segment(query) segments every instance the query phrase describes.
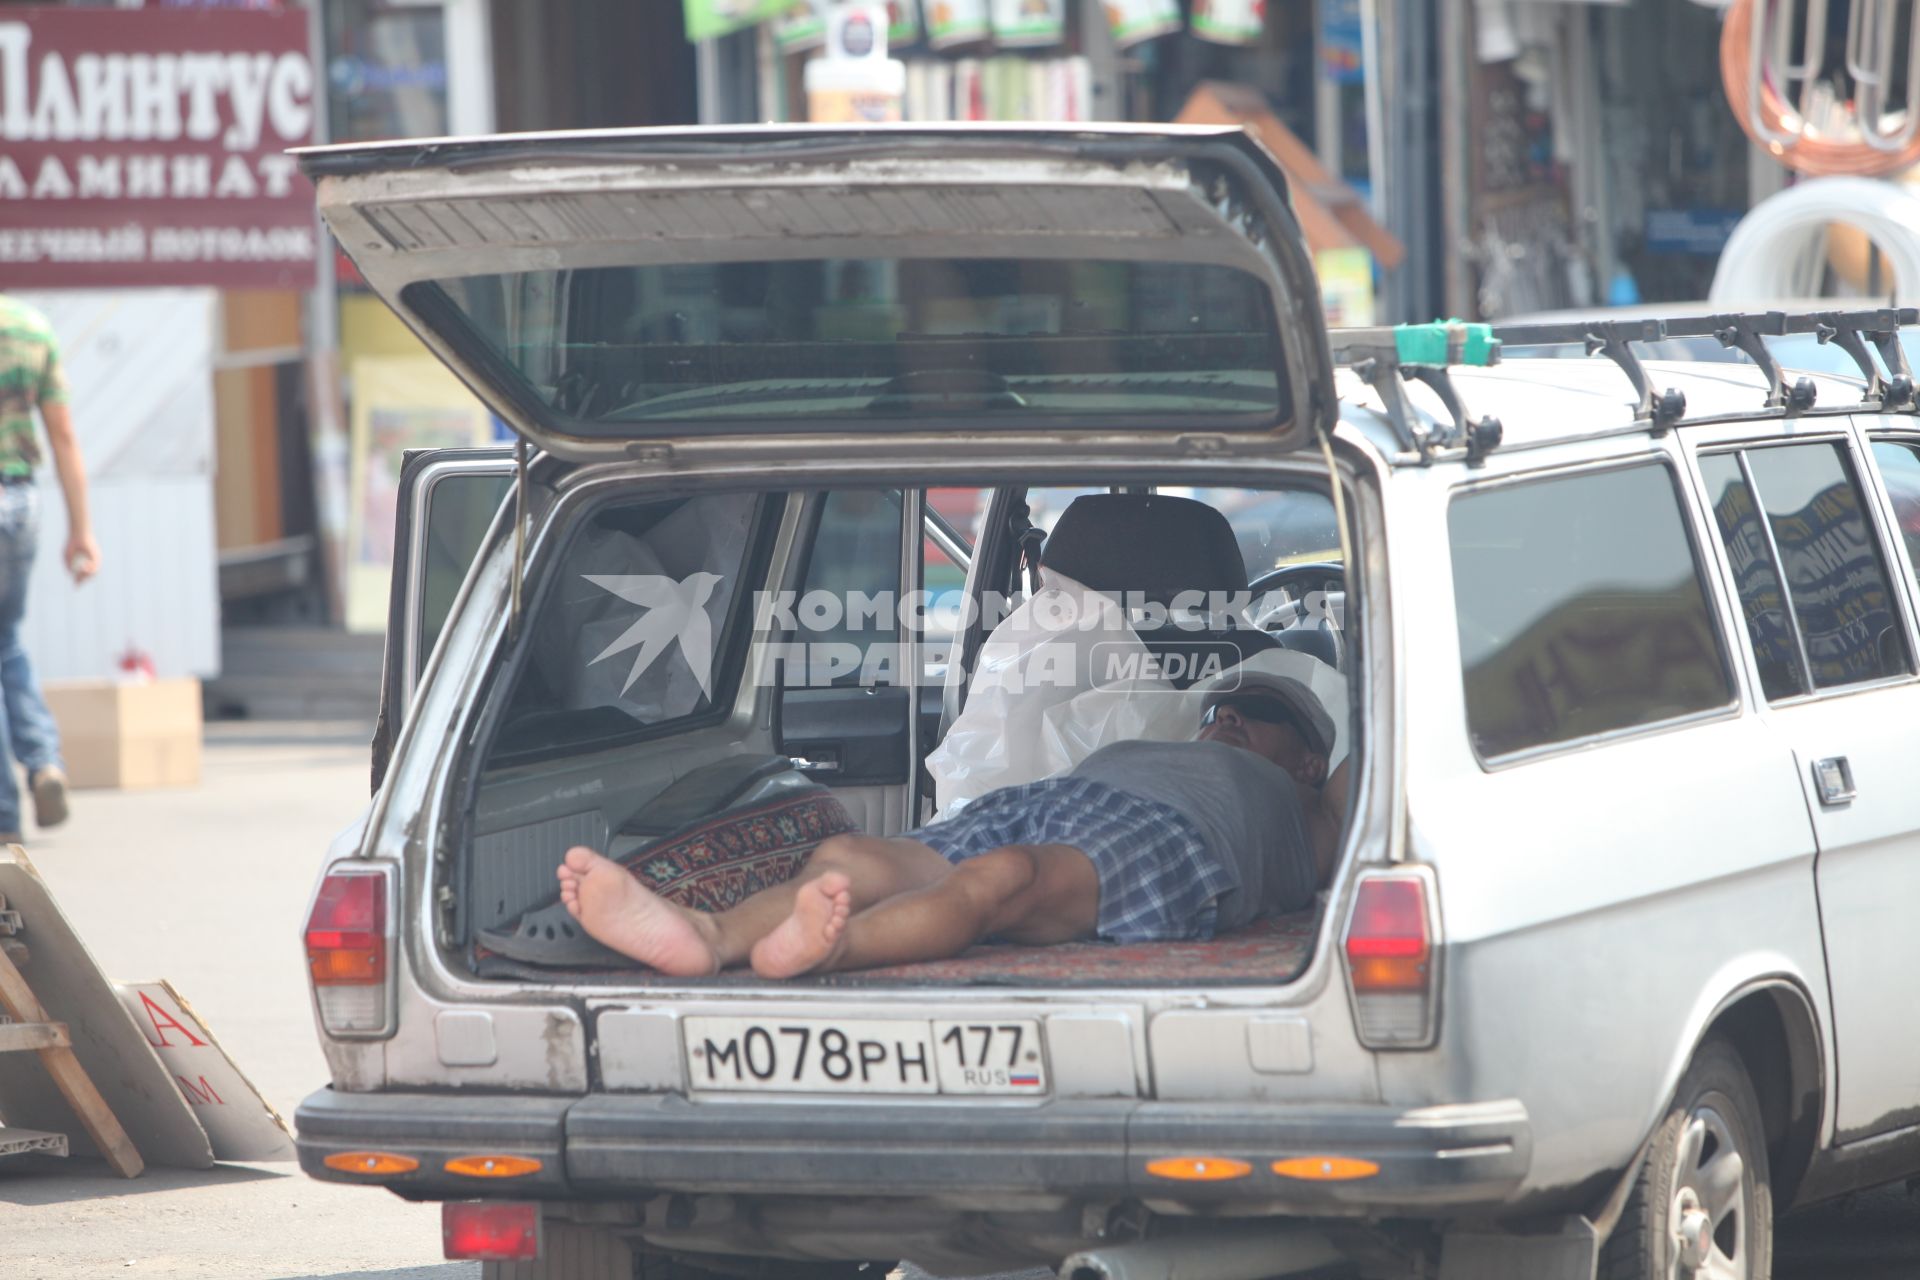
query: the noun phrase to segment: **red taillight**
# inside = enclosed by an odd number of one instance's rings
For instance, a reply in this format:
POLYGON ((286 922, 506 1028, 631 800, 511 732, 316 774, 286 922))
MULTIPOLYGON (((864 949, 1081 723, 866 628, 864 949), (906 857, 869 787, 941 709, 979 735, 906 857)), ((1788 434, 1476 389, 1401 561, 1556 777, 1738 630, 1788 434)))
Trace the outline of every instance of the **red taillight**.
POLYGON ((344 862, 329 868, 315 897, 303 934, 317 1011, 325 1033, 338 1036, 377 1036, 389 1034, 389 923, 394 909, 393 868, 389 863, 344 862))
POLYGON ((540 1217, 538 1204, 515 1202, 448 1202, 443 1204, 443 1245, 445 1258, 460 1260, 501 1261, 536 1260, 540 1255, 540 1217))
POLYGON ((1360 1041, 1373 1048, 1422 1047, 1431 1041, 1434 1024, 1434 956, 1428 880, 1420 874, 1390 874, 1364 877, 1358 886, 1344 945, 1360 1041))
POLYGON ((355 985, 384 983, 386 975, 386 881, 383 874, 337 873, 325 876, 311 910, 305 930, 305 940, 312 980, 315 986, 355 985))
POLYGON ((1416 878, 1381 878, 1363 880, 1358 892, 1346 943, 1346 950, 1355 993, 1423 990, 1427 984, 1431 956, 1424 883, 1416 878))

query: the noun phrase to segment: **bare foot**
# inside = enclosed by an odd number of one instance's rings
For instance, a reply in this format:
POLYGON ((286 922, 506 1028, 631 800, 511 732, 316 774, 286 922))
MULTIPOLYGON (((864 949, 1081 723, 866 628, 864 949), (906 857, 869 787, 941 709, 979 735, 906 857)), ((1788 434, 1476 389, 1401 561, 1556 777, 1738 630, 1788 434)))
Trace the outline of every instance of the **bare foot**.
POLYGON ((756 975, 766 978, 787 978, 813 971, 837 957, 844 944, 846 928, 851 911, 850 879, 840 872, 828 872, 799 886, 791 914, 753 946, 749 960, 756 975))
POLYGON ((588 848, 577 846, 569 850, 556 872, 562 901, 591 937, 627 956, 670 976, 705 976, 719 971, 718 956, 709 934, 711 926, 698 915, 647 890, 625 868, 588 848))

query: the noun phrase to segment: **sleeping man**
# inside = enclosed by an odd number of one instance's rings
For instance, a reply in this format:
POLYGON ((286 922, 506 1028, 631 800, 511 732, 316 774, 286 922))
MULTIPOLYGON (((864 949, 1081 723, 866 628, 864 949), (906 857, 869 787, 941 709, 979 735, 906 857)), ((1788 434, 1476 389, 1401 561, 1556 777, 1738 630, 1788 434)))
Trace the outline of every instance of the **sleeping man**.
POLYGON ((1208 939, 1265 915, 1305 908, 1331 875, 1346 809, 1347 765, 1327 771, 1336 736, 1333 720, 1304 680, 1254 669, 1243 667, 1234 688, 1205 695, 1198 734, 1187 742, 1127 741, 1100 748, 1063 775, 989 792, 952 817, 894 838, 842 835, 823 841, 797 876, 718 914, 693 911, 653 894, 620 865, 583 846, 570 849, 558 871, 562 900, 592 938, 668 976, 698 976, 745 964, 766 979, 950 958, 985 938, 1044 946, 1096 938, 1123 943, 1208 939))

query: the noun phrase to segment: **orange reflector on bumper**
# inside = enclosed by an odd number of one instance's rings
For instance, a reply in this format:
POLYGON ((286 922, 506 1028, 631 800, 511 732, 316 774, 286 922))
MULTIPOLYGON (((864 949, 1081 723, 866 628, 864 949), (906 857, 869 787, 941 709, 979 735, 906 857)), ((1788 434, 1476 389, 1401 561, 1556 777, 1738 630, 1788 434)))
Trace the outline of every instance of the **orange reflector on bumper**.
POLYGON ((473 1177, 490 1178, 511 1178, 529 1175, 540 1171, 543 1166, 540 1159, 505 1155, 478 1155, 448 1160, 444 1167, 447 1172, 473 1177))
POLYGON ((1232 1159, 1211 1157, 1176 1157, 1151 1161, 1146 1166, 1147 1172, 1155 1176, 1169 1179, 1192 1181, 1222 1181, 1248 1176, 1252 1171, 1252 1166, 1246 1162, 1232 1159))
POLYGON ((1302 1156, 1274 1162, 1271 1167, 1274 1173, 1289 1178, 1318 1181, 1343 1181, 1371 1177, 1380 1170, 1377 1164, 1367 1160, 1334 1156, 1302 1156))
POLYGON ((410 1157, 384 1152, 343 1152, 324 1157, 323 1164, 330 1169, 356 1174, 371 1175, 394 1175, 412 1172, 419 1167, 419 1161, 410 1157))

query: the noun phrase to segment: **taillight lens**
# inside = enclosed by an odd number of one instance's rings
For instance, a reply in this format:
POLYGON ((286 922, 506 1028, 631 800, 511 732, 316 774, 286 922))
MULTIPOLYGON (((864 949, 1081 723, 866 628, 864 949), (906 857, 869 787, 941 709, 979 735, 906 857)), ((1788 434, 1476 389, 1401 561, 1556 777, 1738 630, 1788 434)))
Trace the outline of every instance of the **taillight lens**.
POLYGON ((537 1260, 540 1254, 540 1207, 532 1202, 477 1202, 448 1202, 443 1204, 443 1252, 447 1259, 494 1261, 537 1260))
POLYGON ((323 1026, 331 1034, 368 1034, 386 1031, 388 1012, 388 926, 390 903, 390 873, 384 867, 331 871, 323 878, 309 914, 304 934, 311 981, 323 1026))
POLYGON ((1437 994, 1428 879, 1423 875, 1391 874, 1366 877, 1359 883, 1344 945, 1359 1035, 1363 1044, 1373 1048, 1422 1048, 1432 1042, 1437 994))

